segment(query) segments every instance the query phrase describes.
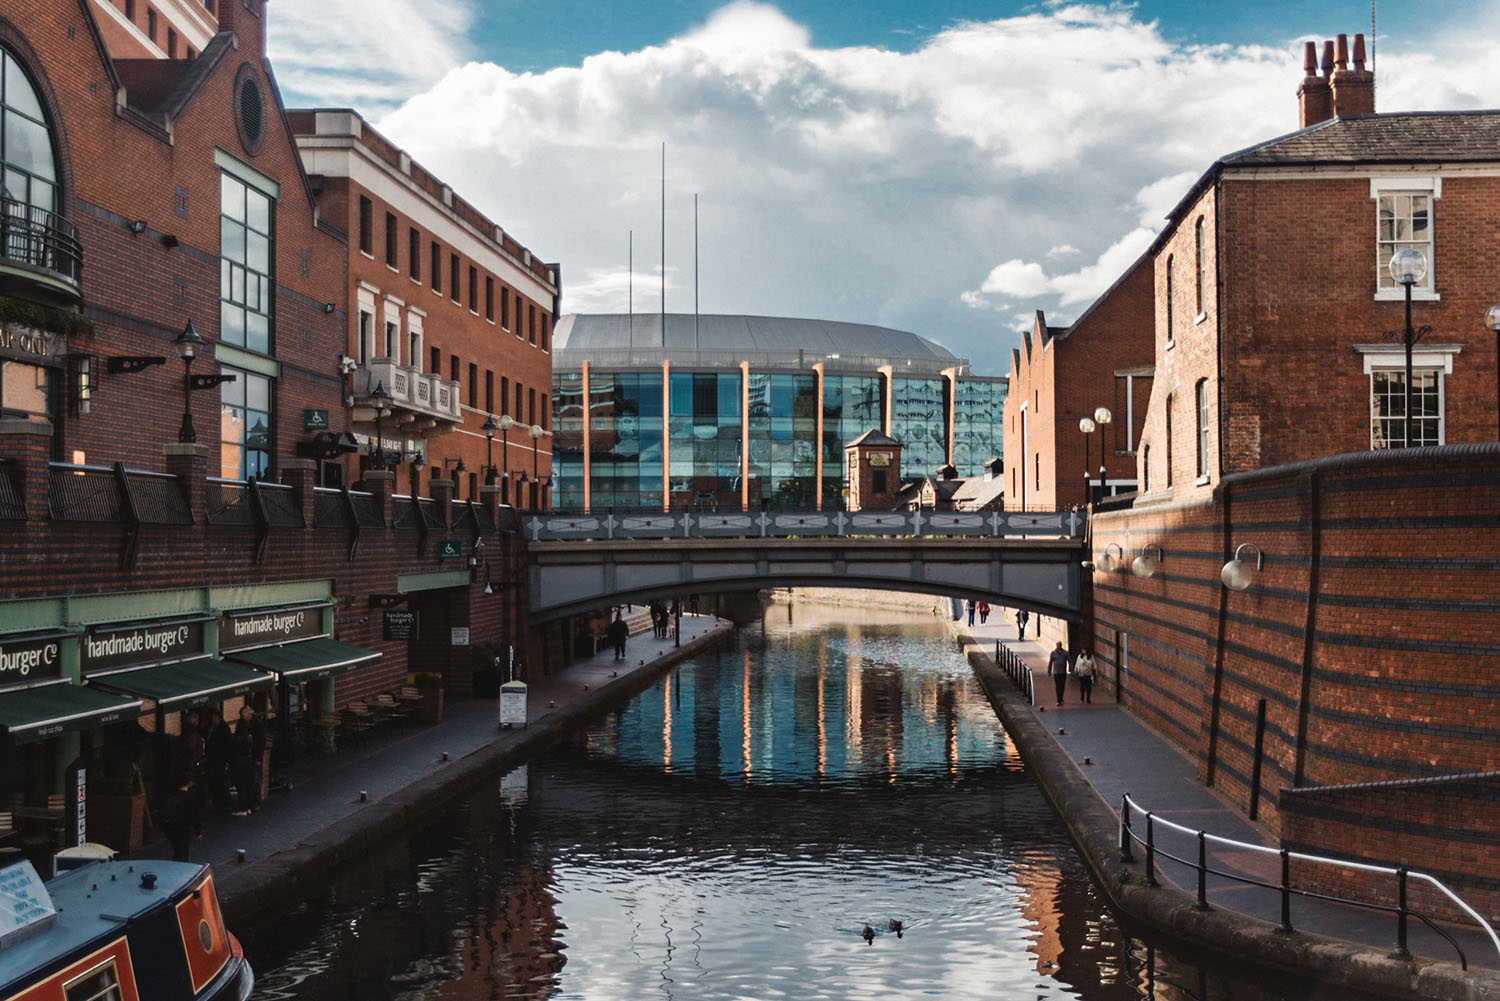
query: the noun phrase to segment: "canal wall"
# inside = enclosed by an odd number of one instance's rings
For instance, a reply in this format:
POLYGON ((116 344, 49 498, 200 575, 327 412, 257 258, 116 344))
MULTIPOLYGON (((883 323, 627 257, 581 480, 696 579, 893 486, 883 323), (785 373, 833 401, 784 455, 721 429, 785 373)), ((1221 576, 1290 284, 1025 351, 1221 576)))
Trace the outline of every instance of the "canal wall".
POLYGON ((1415 960, 1301 931, 1285 935, 1273 923, 1221 908, 1197 909, 1195 896, 1164 883, 1147 887, 1141 851, 1131 863, 1120 860, 1118 818, 1114 805, 1108 804, 1024 696, 1020 694, 986 648, 969 637, 957 622, 949 625, 994 710, 1022 758, 1069 831, 1095 881, 1118 913, 1167 937, 1235 962, 1255 964, 1337 985, 1362 996, 1421 1001, 1500 1001, 1500 973, 1462 969, 1457 963, 1415 960))
POLYGON ((847 588, 773 588, 767 592, 773 600, 797 603, 824 605, 856 605, 866 608, 877 608, 948 616, 950 598, 905 592, 847 588))
MULTIPOLYGON (((1296 851, 1356 857, 1381 866, 1418 868, 1438 878, 1492 921, 1500 916, 1500 858, 1493 835, 1500 827, 1500 751, 1494 707, 1500 704, 1500 562, 1495 543, 1494 511, 1500 480, 1500 445, 1490 443, 1348 454, 1226 477, 1204 501, 1100 512, 1091 521, 1093 560, 1124 555, 1114 570, 1093 572, 1093 634, 1102 690, 1197 760, 1199 778, 1296 851), (1263 564, 1242 592, 1223 587, 1219 570, 1236 554, 1250 568, 1263 564), (1141 554, 1155 565, 1151 577, 1137 576, 1130 565, 1141 554)), ((1441 898, 1421 901, 1424 909, 1457 916, 1441 898)))
MULTIPOLYGON (((552 689, 534 684, 530 693, 534 709, 543 698, 555 702, 540 719, 532 719, 526 727, 497 730, 495 707, 469 722, 467 733, 454 733, 454 757, 417 778, 355 812, 312 829, 279 819, 274 801, 247 823, 272 826, 276 839, 275 848, 246 865, 214 864, 218 893, 229 926, 258 923, 281 904, 342 865, 360 859, 390 839, 428 824, 436 813, 481 784, 532 759, 561 740, 629 701, 680 662, 723 644, 735 635, 733 625, 722 621, 707 632, 665 649, 660 655, 614 677, 603 674, 607 666, 591 665, 588 673, 569 680, 567 668, 555 677, 552 689), (467 752, 459 745, 466 738, 473 743, 467 752)), ((361 759, 369 750, 356 749, 342 765, 341 784, 348 785, 372 767, 361 759)), ((306 796, 309 792, 301 786, 292 795, 306 796)))

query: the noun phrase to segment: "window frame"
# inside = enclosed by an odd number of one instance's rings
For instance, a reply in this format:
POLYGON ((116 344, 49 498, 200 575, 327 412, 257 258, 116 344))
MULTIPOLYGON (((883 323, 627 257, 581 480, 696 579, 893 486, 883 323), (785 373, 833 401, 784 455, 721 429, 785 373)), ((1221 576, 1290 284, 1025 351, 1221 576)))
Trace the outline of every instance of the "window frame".
POLYGON ((1422 251, 1427 260, 1427 271, 1422 282, 1414 285, 1411 291, 1413 301, 1440 301, 1440 296, 1436 289, 1435 220, 1437 204, 1442 194, 1442 177, 1423 175, 1399 177, 1371 177, 1370 194, 1374 209, 1376 271, 1374 301, 1404 301, 1406 289, 1389 278, 1389 260, 1398 248, 1413 247, 1422 251), (1383 199, 1422 196, 1428 199, 1425 241, 1392 239, 1383 241, 1381 230, 1383 199))
POLYGON ((273 356, 275 348, 275 297, 276 219, 277 197, 235 173, 220 168, 220 198, 219 221, 220 239, 219 338, 222 342, 262 355, 273 356), (225 236, 229 226, 240 229, 244 251, 239 262, 225 254, 225 236), (252 235, 265 239, 265 272, 255 270, 250 262, 252 235), (251 198, 265 199, 265 231, 254 229, 250 216, 251 198), (226 194, 231 183, 243 194, 239 218, 227 213, 226 194), (251 344, 250 321, 251 315, 265 319, 264 345, 251 344), (238 340, 227 329, 224 321, 230 310, 237 310, 241 313, 238 340), (252 277, 263 287, 255 298, 259 306, 252 305, 249 288, 252 277), (240 277, 240 299, 235 297, 235 271, 244 272, 240 277))
MULTIPOLYGON (((1377 416, 1375 380, 1377 373, 1395 373, 1404 383, 1405 369, 1404 345, 1383 344, 1356 344, 1356 349, 1362 356, 1362 369, 1368 380, 1369 431, 1371 451, 1407 446, 1378 442, 1376 435, 1377 421, 1394 420, 1400 424, 1405 418, 1384 418, 1377 416)), ((1437 405, 1437 445, 1446 445, 1446 383, 1453 370, 1453 358, 1463 350, 1461 344, 1432 344, 1412 353, 1412 371, 1414 377, 1430 372, 1435 373, 1437 405)), ((1419 422, 1430 418, 1417 417, 1419 422)), ((1401 431, 1404 443, 1404 424, 1401 431)))
POLYGON ((1207 293, 1206 228, 1206 216, 1200 215, 1197 219, 1195 226, 1196 264, 1196 313, 1198 318, 1206 317, 1207 293))
POLYGON ((248 459, 250 453, 260 453, 265 459, 255 466, 254 478, 263 480, 269 478, 274 470, 275 407, 276 381, 274 377, 243 368, 220 364, 221 372, 236 375, 235 380, 221 384, 219 393, 220 413, 218 436, 220 451, 220 473, 225 472, 225 447, 239 449, 238 475, 223 478, 245 481, 251 478, 251 469, 248 459), (230 440, 223 435, 224 411, 232 406, 242 410, 245 414, 239 440, 230 440), (248 435, 254 423, 251 413, 263 417, 268 437, 265 448, 251 449, 248 444, 248 435), (252 410, 248 403, 252 381, 265 382, 266 410, 252 410), (226 403, 226 397, 232 394, 237 402, 226 403))
POLYGON ((1213 412, 1209 395, 1208 378, 1198 379, 1194 386, 1196 478, 1201 481, 1209 479, 1209 437, 1212 430, 1212 420, 1213 412))

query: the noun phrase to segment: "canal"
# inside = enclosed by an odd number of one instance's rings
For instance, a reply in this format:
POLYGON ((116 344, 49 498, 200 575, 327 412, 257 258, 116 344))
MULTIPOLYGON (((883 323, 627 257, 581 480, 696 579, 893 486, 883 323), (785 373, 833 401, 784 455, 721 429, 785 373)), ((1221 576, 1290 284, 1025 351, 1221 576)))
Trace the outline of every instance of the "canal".
POLYGON ((1115 920, 940 622, 927 615, 846 606, 772 605, 761 625, 742 629, 733 644, 680 666, 596 727, 456 803, 426 827, 319 885, 241 936, 258 973, 257 998, 635 999, 1064 998, 1333 997, 1310 987, 1204 967, 1126 933, 1115 920))

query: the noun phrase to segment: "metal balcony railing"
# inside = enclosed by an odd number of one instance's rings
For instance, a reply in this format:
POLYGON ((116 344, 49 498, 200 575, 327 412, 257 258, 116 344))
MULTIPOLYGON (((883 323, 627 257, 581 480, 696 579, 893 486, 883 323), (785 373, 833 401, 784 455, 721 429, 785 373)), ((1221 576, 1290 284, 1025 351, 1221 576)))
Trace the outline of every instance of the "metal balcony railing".
POLYGON ((11 198, 0 198, 0 255, 5 262, 43 271, 77 285, 81 281, 82 253, 74 225, 58 214, 11 198))
POLYGON ((0 459, 0 520, 24 520, 27 515, 20 479, 20 466, 15 460, 0 459))

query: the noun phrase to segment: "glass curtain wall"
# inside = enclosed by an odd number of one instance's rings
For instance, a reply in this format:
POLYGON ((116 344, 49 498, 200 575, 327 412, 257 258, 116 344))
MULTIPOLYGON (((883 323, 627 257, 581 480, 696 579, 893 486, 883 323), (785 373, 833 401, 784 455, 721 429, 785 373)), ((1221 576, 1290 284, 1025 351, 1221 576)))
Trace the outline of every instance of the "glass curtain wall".
POLYGON ((841 509, 843 505, 845 446, 869 430, 881 428, 883 415, 882 378, 878 376, 828 375, 824 378, 823 497, 824 510, 841 509))
POLYGON ((1003 458, 1003 409, 1008 393, 1008 382, 1003 379, 966 378, 958 380, 955 390, 954 413, 954 463, 959 477, 984 476, 984 464, 992 458, 1003 458))
POLYGON ((893 399, 891 436, 903 444, 901 474, 904 481, 935 475, 945 462, 946 415, 944 410, 945 380, 941 378, 897 378, 893 380, 893 399))
POLYGON ((811 509, 814 505, 816 469, 816 376, 812 372, 780 374, 751 373, 749 385, 749 443, 750 501, 754 507, 765 501, 774 507, 811 509))
POLYGON ((590 372, 590 435, 592 486, 596 509, 611 505, 623 509, 646 508, 660 509, 662 502, 663 450, 662 375, 660 371, 635 372, 590 372))
POLYGON ((670 401, 669 410, 671 507, 675 509, 740 510, 741 446, 742 435, 740 373, 736 372, 673 372, 670 377, 670 401))
POLYGON ((582 509, 584 502, 584 469, 583 434, 584 398, 581 372, 561 372, 554 375, 553 455, 554 509, 582 509))

